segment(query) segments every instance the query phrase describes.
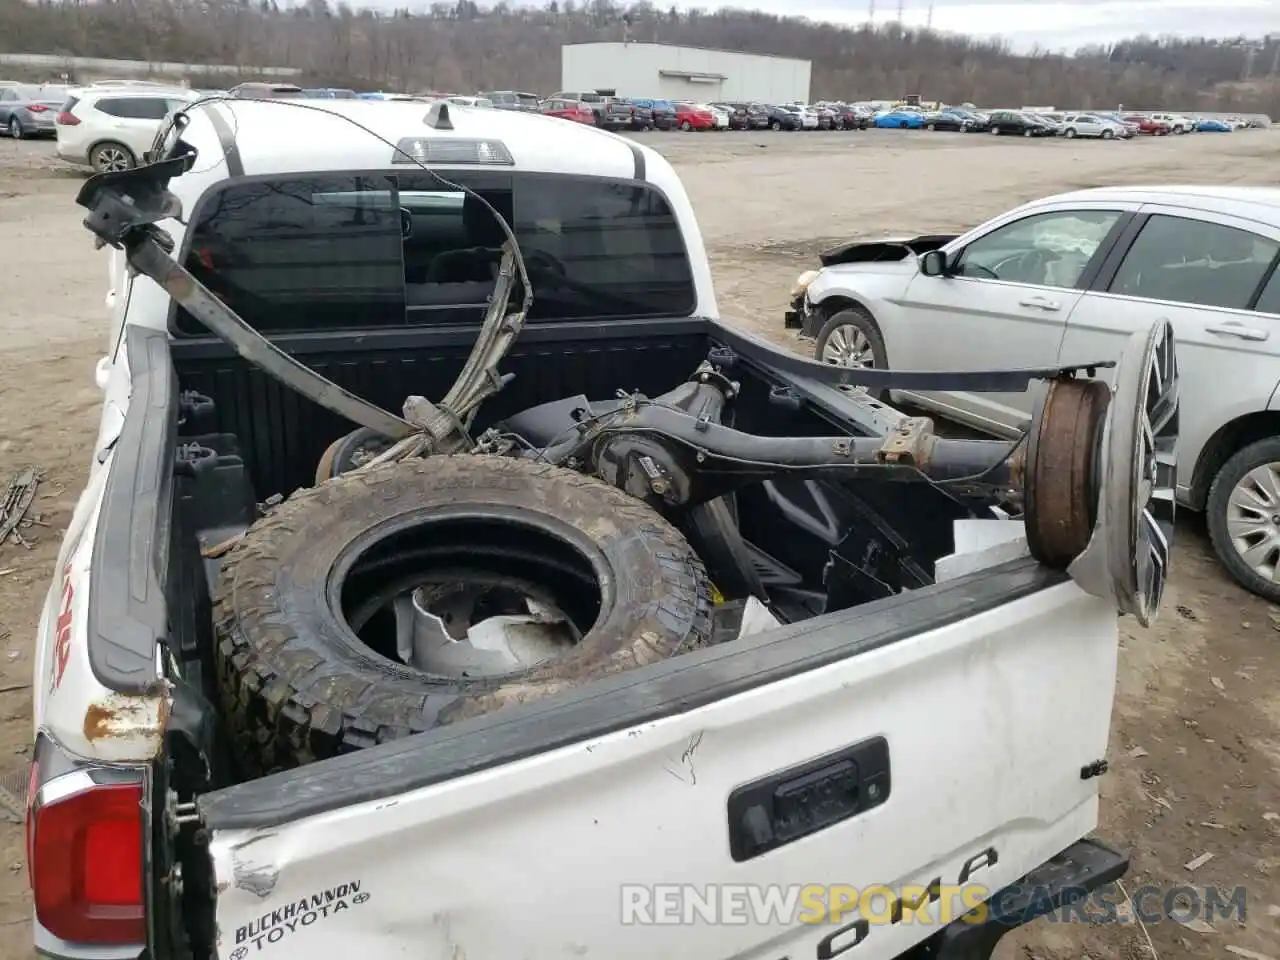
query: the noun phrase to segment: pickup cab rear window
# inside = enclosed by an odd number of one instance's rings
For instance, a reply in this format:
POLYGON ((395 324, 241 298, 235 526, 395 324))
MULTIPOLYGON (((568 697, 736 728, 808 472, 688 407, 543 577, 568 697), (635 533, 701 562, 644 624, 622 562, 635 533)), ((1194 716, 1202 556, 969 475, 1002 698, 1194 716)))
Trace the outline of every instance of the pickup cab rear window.
MULTIPOLYGON (((189 234, 187 268, 253 326, 265 332, 477 322, 494 287, 504 233, 485 204, 426 175, 328 175, 234 183, 201 201, 189 234)), ((529 174, 449 174, 450 181, 466 185, 513 224, 535 293, 529 321, 688 316, 697 304, 692 271, 678 224, 663 194, 647 185, 601 179, 529 174)), ((204 335, 200 322, 179 309, 175 325, 179 333, 204 335)))

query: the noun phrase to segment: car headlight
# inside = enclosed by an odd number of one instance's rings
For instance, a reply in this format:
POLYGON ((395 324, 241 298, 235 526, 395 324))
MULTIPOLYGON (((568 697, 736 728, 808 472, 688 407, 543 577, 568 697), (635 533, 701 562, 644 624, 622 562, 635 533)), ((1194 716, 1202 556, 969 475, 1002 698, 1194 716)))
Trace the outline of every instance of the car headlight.
POLYGON ((805 293, 812 281, 818 277, 819 271, 810 270, 803 273, 796 280, 791 290, 790 295, 791 299, 796 299, 805 293))

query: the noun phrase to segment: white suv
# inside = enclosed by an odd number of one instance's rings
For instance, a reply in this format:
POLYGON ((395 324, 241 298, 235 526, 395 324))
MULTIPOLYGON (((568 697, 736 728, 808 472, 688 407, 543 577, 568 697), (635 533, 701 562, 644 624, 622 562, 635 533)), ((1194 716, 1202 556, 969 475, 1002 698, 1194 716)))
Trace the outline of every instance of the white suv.
POLYGON ((57 155, 69 163, 91 167, 97 172, 119 171, 136 166, 150 147, 164 117, 178 106, 196 99, 196 92, 180 88, 127 87, 115 85, 74 89, 56 119, 57 155))

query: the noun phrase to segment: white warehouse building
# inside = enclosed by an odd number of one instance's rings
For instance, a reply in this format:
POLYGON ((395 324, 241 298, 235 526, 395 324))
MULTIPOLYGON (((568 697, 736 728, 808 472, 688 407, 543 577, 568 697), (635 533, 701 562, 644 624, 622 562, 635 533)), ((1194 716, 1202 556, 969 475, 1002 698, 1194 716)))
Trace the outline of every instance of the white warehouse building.
POLYGON ((741 101, 771 103, 810 102, 811 61, 655 43, 619 42, 596 42, 562 46, 562 91, 614 90, 621 96, 702 102, 715 101, 741 101))

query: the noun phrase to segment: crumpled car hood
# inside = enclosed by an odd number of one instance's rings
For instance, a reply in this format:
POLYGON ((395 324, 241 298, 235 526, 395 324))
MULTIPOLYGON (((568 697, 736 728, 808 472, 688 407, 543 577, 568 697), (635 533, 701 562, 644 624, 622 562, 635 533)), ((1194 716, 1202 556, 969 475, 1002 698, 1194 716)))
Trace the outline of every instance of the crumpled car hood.
POLYGON ((825 267, 843 264, 864 263, 882 263, 900 261, 910 256, 918 256, 928 251, 940 248, 959 235, 925 235, 913 237, 886 238, 873 241, 863 241, 839 245, 823 251, 819 254, 820 263, 825 267))

